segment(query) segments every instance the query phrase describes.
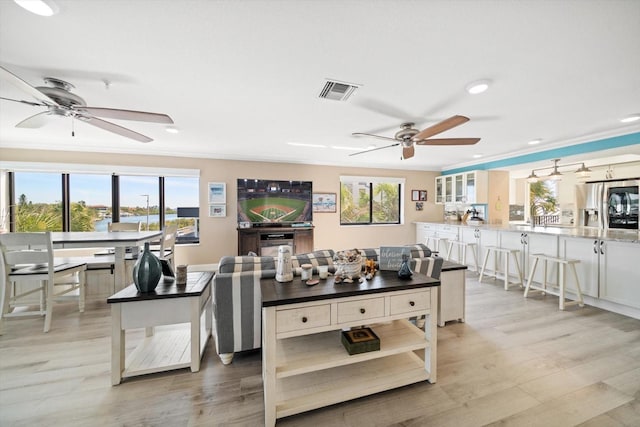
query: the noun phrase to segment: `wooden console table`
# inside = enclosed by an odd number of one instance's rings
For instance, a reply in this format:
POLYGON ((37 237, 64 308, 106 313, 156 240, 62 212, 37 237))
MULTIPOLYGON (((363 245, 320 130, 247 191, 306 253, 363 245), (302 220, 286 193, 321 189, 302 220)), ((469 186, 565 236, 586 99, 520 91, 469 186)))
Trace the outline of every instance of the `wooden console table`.
POLYGON ((310 227, 268 227, 238 228, 238 255, 247 255, 250 251, 262 256, 277 256, 277 249, 279 245, 287 245, 291 246, 294 254, 308 253, 314 251, 314 230, 312 226, 310 227))
POLYGON ((437 329, 436 319, 439 281, 418 273, 410 280, 400 280, 395 272, 380 270, 372 280, 350 284, 334 284, 332 276, 310 288, 296 276, 293 282, 280 283, 271 278, 261 280, 262 302, 262 342, 263 376, 266 426, 275 426, 276 419, 413 383, 427 380, 434 384, 436 380, 437 329), (341 328, 364 326, 370 326, 380 339, 380 350, 350 356, 341 343, 341 328), (407 318, 426 315, 425 332, 419 329, 407 318))
POLYGON ((160 282, 154 291, 146 294, 139 293, 133 284, 108 298, 107 302, 111 304, 112 322, 112 367, 111 376, 113 385, 121 384, 122 378, 189 367, 193 373, 200 370, 200 360, 207 342, 212 332, 212 304, 211 283, 214 273, 210 272, 188 273, 187 286, 177 286, 173 281, 169 283, 160 282), (125 362, 125 343, 126 329, 146 328, 146 337, 125 362), (154 326, 179 324, 188 323, 188 326, 175 327, 165 331, 154 333, 154 326))

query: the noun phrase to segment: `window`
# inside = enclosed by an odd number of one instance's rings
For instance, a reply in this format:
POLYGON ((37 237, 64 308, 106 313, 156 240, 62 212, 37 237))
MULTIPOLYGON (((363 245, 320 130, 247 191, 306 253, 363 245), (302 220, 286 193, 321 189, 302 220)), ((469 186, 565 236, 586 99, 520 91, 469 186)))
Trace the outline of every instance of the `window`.
POLYGON ((159 182, 158 177, 142 176, 120 176, 120 222, 142 222, 142 230, 161 230, 159 216, 159 182))
POLYGON ((99 165, 61 164, 17 162, 0 162, 0 184, 5 191, 0 191, 0 228, 7 228, 11 231, 107 231, 108 223, 117 217, 122 222, 142 222, 142 230, 157 230, 171 223, 178 222, 179 228, 177 242, 198 243, 199 179, 199 171, 190 169, 171 169, 99 165), (178 208, 187 208, 188 217, 178 218, 178 208))
POLYGON ((199 206, 198 178, 194 177, 166 177, 164 181, 165 207, 165 224, 167 225, 176 223, 178 227, 177 242, 198 242, 198 212, 198 208, 192 209, 190 208, 199 206), (184 217, 184 212, 187 212, 188 217, 184 217), (181 216, 177 216, 180 210, 181 216))
POLYGON ((111 177, 107 175, 75 174, 69 175, 70 199, 70 231, 107 231, 107 223, 111 221, 111 177))
POLYGON ((560 223, 560 212, 558 200, 557 201, 558 182, 553 180, 545 180, 529 184, 529 211, 532 224, 537 225, 560 223))
POLYGON ((15 198, 13 202, 15 206, 15 218, 11 221, 15 223, 15 232, 62 231, 63 227, 62 218, 62 193, 61 174, 30 172, 19 172, 14 174, 15 198))
POLYGON ((402 223, 401 197, 404 180, 395 178, 355 177, 345 177, 340 177, 340 225, 388 224, 398 224, 402 223))

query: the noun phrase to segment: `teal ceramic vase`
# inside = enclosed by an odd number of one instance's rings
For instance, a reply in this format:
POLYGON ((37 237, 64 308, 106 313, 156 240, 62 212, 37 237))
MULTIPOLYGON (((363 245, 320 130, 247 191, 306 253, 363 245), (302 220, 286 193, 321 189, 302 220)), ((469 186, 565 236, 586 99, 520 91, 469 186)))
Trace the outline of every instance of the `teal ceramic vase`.
POLYGON ((146 293, 153 291, 156 287, 160 280, 162 271, 159 259, 150 251, 148 241, 144 246, 144 251, 139 256, 133 270, 133 280, 139 292, 146 293))
POLYGON ((410 268, 409 266, 408 259, 409 259, 408 255, 404 254, 402 257, 402 262, 400 268, 398 272, 398 277, 401 279, 407 279, 405 280, 411 279, 413 273, 410 268))

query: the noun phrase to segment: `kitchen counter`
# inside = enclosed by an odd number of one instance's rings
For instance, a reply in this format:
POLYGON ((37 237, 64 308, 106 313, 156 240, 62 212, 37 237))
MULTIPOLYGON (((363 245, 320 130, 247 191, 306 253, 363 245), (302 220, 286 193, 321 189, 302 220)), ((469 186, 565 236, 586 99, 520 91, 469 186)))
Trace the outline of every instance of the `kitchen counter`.
POLYGON ((627 230, 612 230, 604 231, 596 229, 576 227, 558 226, 542 226, 520 225, 496 225, 492 224, 474 225, 470 225, 459 222, 443 221, 422 221, 415 224, 423 223, 428 224, 447 225, 451 226, 472 228, 476 229, 519 232, 546 234, 560 236, 573 237, 611 241, 627 242, 640 244, 640 232, 627 230))

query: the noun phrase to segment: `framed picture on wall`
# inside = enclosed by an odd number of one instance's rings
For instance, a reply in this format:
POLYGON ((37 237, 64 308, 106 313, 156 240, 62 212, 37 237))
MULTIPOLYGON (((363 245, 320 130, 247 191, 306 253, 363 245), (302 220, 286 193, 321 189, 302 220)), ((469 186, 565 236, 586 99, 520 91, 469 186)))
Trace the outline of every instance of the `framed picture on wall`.
POLYGON ((226 205, 222 204, 213 204, 209 205, 209 217, 226 217, 226 205))
POLYGON ((411 195, 411 200, 414 201, 426 201, 427 199, 427 191, 425 190, 412 190, 411 195))
POLYGON ((226 203, 226 184, 221 182, 209 182, 208 185, 208 200, 209 204, 222 204, 226 203))
POLYGON ((313 193, 312 199, 313 211, 315 213, 334 213, 337 211, 336 198, 336 193, 313 193))

